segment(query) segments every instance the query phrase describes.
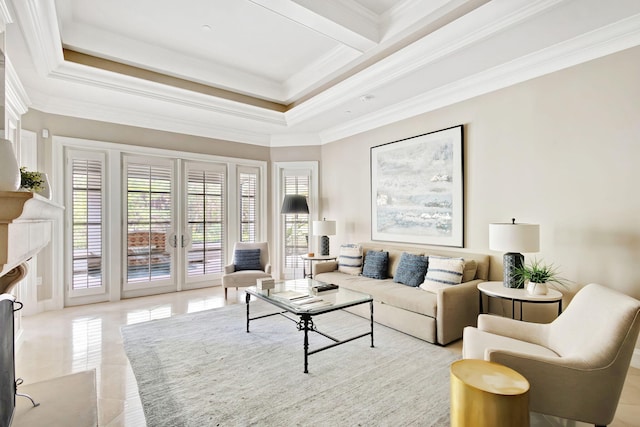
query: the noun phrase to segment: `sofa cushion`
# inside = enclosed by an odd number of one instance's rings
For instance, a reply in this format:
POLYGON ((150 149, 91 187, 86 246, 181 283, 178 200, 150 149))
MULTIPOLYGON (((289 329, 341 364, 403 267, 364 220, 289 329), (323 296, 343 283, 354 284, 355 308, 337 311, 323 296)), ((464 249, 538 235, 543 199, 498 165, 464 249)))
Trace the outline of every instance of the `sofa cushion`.
POLYGON ((403 284, 398 284, 389 280, 383 282, 385 286, 376 286, 376 291, 373 295, 374 299, 388 305, 435 318, 437 313, 437 294, 429 292, 425 292, 419 288, 407 286, 403 284))
POLYGON ((234 267, 235 271, 252 270, 262 270, 262 267, 260 263, 260 249, 236 249, 234 253, 234 267))
POLYGON ((344 244, 340 246, 338 261, 338 271, 348 274, 355 275, 359 275, 362 271, 362 265, 363 253, 362 246, 358 244, 344 244))
POLYGON ((465 264, 463 258, 450 258, 433 256, 429 256, 429 263, 427 273, 423 284, 419 285, 422 289, 433 291, 444 286, 448 286, 460 284, 462 280, 464 267, 465 264))
POLYGON ((414 287, 419 286, 424 280, 427 271, 428 259, 424 256, 412 254, 405 252, 401 255, 399 264, 393 277, 394 282, 403 284, 414 287))
POLYGON ((437 295, 430 292, 425 292, 419 288, 410 287, 403 284, 393 282, 391 279, 382 280, 374 279, 363 276, 353 276, 334 271, 335 272, 323 273, 313 277, 315 279, 329 283, 333 283, 337 284, 341 287, 371 295, 374 300, 381 303, 431 317, 436 317, 437 308, 437 295))
POLYGON ((368 251, 366 254, 362 274, 363 276, 375 279, 387 279, 388 261, 388 255, 389 255, 387 251, 368 251))
POLYGON ((464 267, 462 279, 462 282, 466 282, 474 280, 476 275, 478 265, 476 261, 477 260, 465 260, 464 263, 464 267))

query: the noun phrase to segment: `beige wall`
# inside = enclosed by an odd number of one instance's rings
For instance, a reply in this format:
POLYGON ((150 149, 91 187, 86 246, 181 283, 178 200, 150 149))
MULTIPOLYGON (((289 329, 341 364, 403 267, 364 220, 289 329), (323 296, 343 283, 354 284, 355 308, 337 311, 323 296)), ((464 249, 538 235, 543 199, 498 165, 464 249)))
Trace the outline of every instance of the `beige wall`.
POLYGON ((640 166, 640 48, 635 48, 565 70, 323 146, 321 167, 324 208, 322 215, 338 220, 338 235, 331 239, 334 250, 339 243, 370 240, 370 204, 369 149, 373 146, 460 124, 464 124, 465 224, 465 248, 474 252, 492 253, 492 279, 501 280, 502 254, 488 250, 488 223, 515 218, 520 222, 532 222, 541 224, 541 250, 536 256, 557 265, 564 276, 580 284, 598 282, 640 299, 640 166))
MULTIPOLYGON (((44 113, 36 110, 31 110, 22 117, 22 128, 38 132, 41 141, 40 129, 48 129, 51 135, 63 136, 83 139, 135 145, 145 147, 151 147, 222 156, 265 161, 269 160, 270 148, 262 146, 194 136, 103 122, 44 113)), ((43 141, 50 141, 50 137, 43 141)))
POLYGON ((465 126, 465 249, 475 252, 493 253, 492 279, 501 279, 501 254, 488 250, 488 223, 516 217, 518 221, 539 223, 541 227, 541 252, 536 256, 559 266, 564 276, 579 283, 598 282, 640 298, 640 200, 636 184, 640 181, 640 171, 635 165, 640 159, 640 85, 640 48, 635 48, 448 107, 319 147, 270 148, 54 115, 31 111, 23 117, 23 128, 39 132, 44 128, 57 135, 268 161, 320 160, 322 217, 338 220, 338 235, 331 238, 334 250, 340 243, 370 240, 370 206, 369 149, 373 146, 460 124, 465 126))

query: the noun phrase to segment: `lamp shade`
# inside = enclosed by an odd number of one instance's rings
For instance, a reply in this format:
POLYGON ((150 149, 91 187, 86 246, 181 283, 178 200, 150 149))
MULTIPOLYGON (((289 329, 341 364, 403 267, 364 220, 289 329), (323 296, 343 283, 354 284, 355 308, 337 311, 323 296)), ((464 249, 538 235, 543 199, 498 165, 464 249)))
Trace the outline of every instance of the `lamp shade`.
POLYGON ((306 198, 306 196, 302 195, 285 195, 281 210, 281 214, 308 214, 309 210, 306 198))
POLYGON ((512 223, 493 223, 489 225, 489 246, 491 250, 506 252, 529 253, 539 251, 539 224, 533 224, 515 223, 515 219, 512 223))
POLYGON ((336 234, 336 221, 331 221, 323 220, 321 221, 313 221, 312 226, 313 235, 320 236, 327 236, 336 234))

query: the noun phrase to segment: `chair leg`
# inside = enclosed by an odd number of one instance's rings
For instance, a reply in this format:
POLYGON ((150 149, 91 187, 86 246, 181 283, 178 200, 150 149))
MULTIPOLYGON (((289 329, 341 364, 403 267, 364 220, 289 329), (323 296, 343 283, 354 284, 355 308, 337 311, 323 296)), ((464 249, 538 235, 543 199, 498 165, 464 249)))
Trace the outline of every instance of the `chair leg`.
POLYGON ((227 300, 228 288, 225 287, 224 289, 225 299, 226 300, 227 300))

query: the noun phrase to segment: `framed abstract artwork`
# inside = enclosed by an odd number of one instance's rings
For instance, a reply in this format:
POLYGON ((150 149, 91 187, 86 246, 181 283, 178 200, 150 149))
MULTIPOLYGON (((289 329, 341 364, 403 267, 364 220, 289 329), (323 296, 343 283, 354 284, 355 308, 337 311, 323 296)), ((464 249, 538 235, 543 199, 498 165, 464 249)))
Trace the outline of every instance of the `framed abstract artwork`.
POLYGON ((371 185, 372 240, 390 241, 458 247, 463 247, 464 210, 463 177, 463 125, 453 127, 373 147, 370 151, 371 185))

